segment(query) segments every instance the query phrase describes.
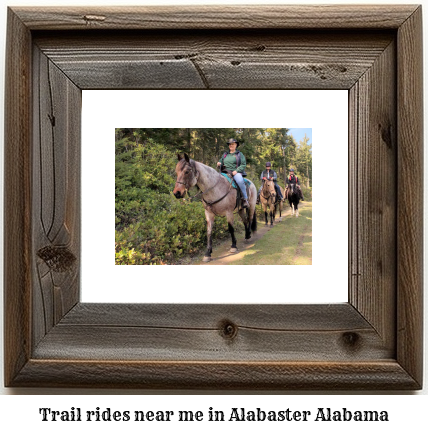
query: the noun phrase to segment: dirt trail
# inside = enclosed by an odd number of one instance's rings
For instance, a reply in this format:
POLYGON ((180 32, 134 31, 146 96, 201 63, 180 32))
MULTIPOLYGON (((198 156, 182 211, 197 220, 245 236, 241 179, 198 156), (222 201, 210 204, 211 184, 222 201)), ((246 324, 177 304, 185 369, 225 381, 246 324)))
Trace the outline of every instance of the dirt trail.
MULTIPOLYGON (((229 252, 231 243, 230 238, 214 248, 212 259, 210 262, 206 263, 201 260, 196 262, 195 265, 227 265, 239 260, 243 257, 246 251, 254 247, 255 243, 274 227, 279 224, 283 224, 285 217, 291 214, 291 210, 288 205, 286 209, 282 211, 282 217, 283 221, 279 223, 279 213, 276 217, 275 222, 273 227, 270 224, 266 226, 258 221, 257 233, 253 233, 249 243, 245 243, 243 234, 237 237, 238 252, 234 253, 229 252)), ((304 203, 300 203, 298 207, 304 207, 304 203)))

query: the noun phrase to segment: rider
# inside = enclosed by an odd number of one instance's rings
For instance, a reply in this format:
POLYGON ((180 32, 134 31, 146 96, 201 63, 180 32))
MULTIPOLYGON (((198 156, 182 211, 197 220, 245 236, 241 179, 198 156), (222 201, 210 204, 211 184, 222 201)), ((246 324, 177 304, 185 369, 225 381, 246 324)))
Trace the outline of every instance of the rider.
POLYGON ((264 184, 264 181, 269 180, 273 180, 278 199, 281 201, 283 198, 280 187, 277 183, 277 175, 275 171, 271 169, 271 163, 267 161, 266 166, 266 170, 262 171, 260 178, 262 181, 262 183, 258 191, 257 200, 257 205, 260 201, 260 194, 264 184))
POLYGON ((232 172, 233 178, 240 189, 242 194, 242 208, 248 208, 249 206, 245 182, 242 176, 246 176, 245 170, 246 166, 246 160, 244 154, 237 149, 240 144, 236 139, 230 138, 227 143, 229 146, 229 152, 225 152, 222 156, 217 164, 220 167, 224 166, 225 169, 232 172))
POLYGON ((303 194, 300 186, 300 182, 297 176, 295 175, 293 167, 292 169, 291 167, 289 176, 287 179, 287 188, 288 186, 288 185, 293 184, 297 186, 297 190, 299 193, 300 198, 303 202, 304 201, 303 194))

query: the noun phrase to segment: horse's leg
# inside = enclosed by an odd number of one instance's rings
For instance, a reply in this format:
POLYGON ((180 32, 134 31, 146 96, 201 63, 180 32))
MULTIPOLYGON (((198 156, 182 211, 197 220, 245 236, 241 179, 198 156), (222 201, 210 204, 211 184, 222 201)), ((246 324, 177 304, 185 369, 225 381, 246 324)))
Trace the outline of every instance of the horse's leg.
POLYGON ((250 211, 249 216, 250 214, 250 220, 249 222, 251 231, 256 233, 257 229, 257 225, 256 206, 256 197, 257 191, 254 185, 252 185, 250 189, 250 211))
POLYGON ((212 245, 212 231, 215 214, 207 210, 205 210, 205 214, 207 222, 207 249, 205 255, 203 259, 203 262, 207 262, 211 261, 212 245))
POLYGON ((264 203, 263 205, 263 209, 265 218, 265 225, 268 225, 268 217, 267 208, 267 204, 264 203))
POLYGON ((295 205, 296 213, 296 217, 300 216, 299 215, 299 212, 298 207, 299 201, 298 198, 295 205))
POLYGON ((231 213, 227 213, 226 217, 228 222, 228 229, 232 239, 232 243, 231 247, 229 251, 232 253, 234 253, 238 250, 237 247, 237 240, 235 235, 235 231, 233 225, 233 212, 229 212, 231 213))
POLYGON ((239 214, 244 224, 245 228, 245 241, 249 240, 251 237, 251 232, 250 217, 249 210, 247 209, 241 209, 239 212, 239 214))
POLYGON ((230 253, 231 251, 233 253, 237 251, 237 241, 234 228, 232 224, 228 223, 228 229, 232 239, 232 244, 230 249, 230 253))
POLYGON ((272 204, 273 220, 272 225, 275 220, 276 216, 276 209, 275 200, 272 204))

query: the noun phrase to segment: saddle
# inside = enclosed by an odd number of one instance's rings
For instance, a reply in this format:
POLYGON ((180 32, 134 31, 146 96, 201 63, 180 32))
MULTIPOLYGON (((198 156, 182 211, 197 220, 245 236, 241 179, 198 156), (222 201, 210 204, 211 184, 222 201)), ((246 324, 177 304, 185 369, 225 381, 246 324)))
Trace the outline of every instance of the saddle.
MULTIPOLYGON (((237 195, 235 209, 241 210, 242 193, 241 190, 234 180, 233 177, 232 171, 227 170, 223 169, 221 173, 231 184, 233 188, 237 190, 237 195)), ((248 180, 244 178, 245 185, 246 187, 247 197, 249 197, 249 188, 251 184, 248 180)))

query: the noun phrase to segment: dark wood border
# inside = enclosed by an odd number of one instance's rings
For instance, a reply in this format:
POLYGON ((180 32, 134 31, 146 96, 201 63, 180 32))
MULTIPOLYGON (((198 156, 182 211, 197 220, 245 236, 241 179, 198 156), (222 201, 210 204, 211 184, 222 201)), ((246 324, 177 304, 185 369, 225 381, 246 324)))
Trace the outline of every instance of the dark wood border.
POLYGON ((422 16, 421 6, 360 6, 306 6, 79 8, 13 8, 8 10, 6 77, 5 164, 5 385, 10 386, 266 389, 418 389, 422 387, 422 254, 423 237, 422 16), (80 130, 81 90, 90 88, 263 89, 349 89, 349 184, 349 303, 335 305, 113 305, 87 304, 79 302, 80 210, 80 130))

